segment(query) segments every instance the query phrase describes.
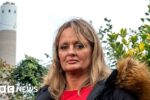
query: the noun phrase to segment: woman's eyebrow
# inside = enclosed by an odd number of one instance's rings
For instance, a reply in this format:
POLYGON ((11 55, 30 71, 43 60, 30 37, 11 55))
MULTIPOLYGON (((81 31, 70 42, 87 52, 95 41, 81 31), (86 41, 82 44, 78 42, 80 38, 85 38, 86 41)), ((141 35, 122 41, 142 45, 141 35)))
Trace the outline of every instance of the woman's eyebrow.
POLYGON ((68 43, 67 42, 63 42, 59 44, 59 46, 64 45, 68 45, 68 43))

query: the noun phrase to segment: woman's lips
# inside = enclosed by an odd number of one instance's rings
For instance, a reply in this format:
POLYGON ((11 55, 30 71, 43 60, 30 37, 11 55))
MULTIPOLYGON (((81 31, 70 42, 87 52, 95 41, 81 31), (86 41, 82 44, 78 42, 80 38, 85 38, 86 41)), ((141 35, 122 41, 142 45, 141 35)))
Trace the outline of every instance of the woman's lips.
POLYGON ((74 64, 78 62, 78 60, 68 60, 67 63, 70 64, 74 64))

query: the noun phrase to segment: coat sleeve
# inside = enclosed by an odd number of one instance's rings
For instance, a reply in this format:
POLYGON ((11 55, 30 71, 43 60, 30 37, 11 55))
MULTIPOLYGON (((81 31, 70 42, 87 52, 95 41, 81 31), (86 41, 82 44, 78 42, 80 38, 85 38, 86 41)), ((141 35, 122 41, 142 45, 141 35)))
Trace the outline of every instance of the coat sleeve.
POLYGON ((114 91, 112 95, 113 95, 112 98, 113 96, 113 100, 139 100, 137 96, 136 98, 136 95, 130 91, 122 89, 118 89, 114 90, 114 91))
POLYGON ((34 100, 54 100, 51 96, 49 91, 48 90, 48 86, 43 86, 45 87, 40 88, 38 92, 37 93, 36 99, 34 100))

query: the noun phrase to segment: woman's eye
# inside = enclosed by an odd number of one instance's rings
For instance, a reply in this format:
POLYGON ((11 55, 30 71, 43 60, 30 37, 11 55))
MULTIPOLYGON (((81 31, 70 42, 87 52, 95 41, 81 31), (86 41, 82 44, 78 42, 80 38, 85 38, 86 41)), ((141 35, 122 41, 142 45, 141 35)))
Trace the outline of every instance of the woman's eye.
POLYGON ((80 49, 84 48, 84 45, 80 43, 78 43, 77 45, 76 43, 76 48, 80 49))
POLYGON ((60 46, 60 47, 61 50, 65 50, 69 47, 66 45, 62 45, 64 46, 60 46))

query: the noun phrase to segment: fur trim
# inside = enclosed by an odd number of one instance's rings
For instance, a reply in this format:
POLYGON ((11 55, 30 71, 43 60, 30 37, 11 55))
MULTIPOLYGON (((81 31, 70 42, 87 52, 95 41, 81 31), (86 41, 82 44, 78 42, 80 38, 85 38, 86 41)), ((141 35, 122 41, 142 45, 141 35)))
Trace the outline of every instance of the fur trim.
POLYGON ((148 69, 147 65, 134 60, 133 58, 126 58, 121 60, 120 60, 117 65, 117 72, 118 70, 117 80, 116 84, 121 88, 124 88, 129 90, 135 93, 140 99, 141 100, 150 100, 150 71, 148 69))

